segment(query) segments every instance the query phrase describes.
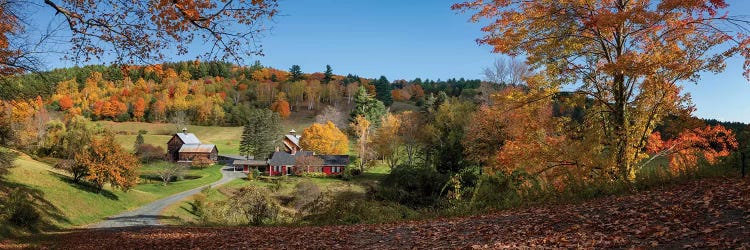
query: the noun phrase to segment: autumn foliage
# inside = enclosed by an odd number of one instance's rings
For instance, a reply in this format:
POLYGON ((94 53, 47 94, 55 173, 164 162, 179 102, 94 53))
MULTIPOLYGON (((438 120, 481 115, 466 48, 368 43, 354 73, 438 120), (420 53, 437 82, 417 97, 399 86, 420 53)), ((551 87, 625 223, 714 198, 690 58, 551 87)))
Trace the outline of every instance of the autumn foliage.
POLYGON ((482 30, 485 34, 478 42, 492 46, 494 52, 512 56, 524 54, 531 67, 542 69, 537 74, 545 80, 539 82, 542 87, 557 90, 563 85, 572 85, 577 89, 574 93, 593 100, 586 106, 585 120, 576 128, 570 127, 568 131, 584 130, 590 143, 598 143, 599 158, 614 160, 604 166, 614 179, 633 181, 640 164, 647 156, 644 152, 647 138, 664 117, 690 107, 689 96, 683 93, 677 83, 697 80, 700 72, 718 72, 724 70, 728 58, 738 54, 745 58, 745 76, 750 78, 750 37, 747 33, 747 22, 734 19, 726 13, 727 4, 725 0, 661 1, 547 1, 470 0, 453 5, 454 10, 472 12, 471 21, 486 23, 482 30))
POLYGON ((302 136, 300 141, 301 147, 305 150, 309 150, 319 154, 341 155, 347 153, 349 148, 349 141, 347 136, 337 128, 333 123, 329 121, 325 124, 321 124, 315 123, 309 127, 303 130, 302 136))
POLYGON ((87 150, 76 154, 75 158, 77 163, 83 166, 87 169, 85 179, 91 182, 101 191, 105 184, 109 184, 120 189, 127 190, 135 186, 138 180, 138 174, 137 172, 140 167, 140 163, 135 156, 125 151, 115 140, 114 135, 105 135, 100 138, 96 138, 92 139, 87 150))
POLYGON ((662 140, 660 132, 655 132, 649 137, 647 147, 648 152, 656 157, 668 157, 670 170, 675 174, 685 173, 695 169, 699 163, 699 160, 704 160, 710 164, 715 164, 719 158, 727 156, 739 146, 733 132, 720 125, 714 126, 709 125, 704 128, 698 128, 682 132, 675 138, 667 140, 662 140))
POLYGON ((272 110, 278 113, 281 118, 287 118, 291 113, 290 106, 287 100, 286 99, 286 95, 282 92, 277 95, 275 102, 271 104, 271 110, 272 110))

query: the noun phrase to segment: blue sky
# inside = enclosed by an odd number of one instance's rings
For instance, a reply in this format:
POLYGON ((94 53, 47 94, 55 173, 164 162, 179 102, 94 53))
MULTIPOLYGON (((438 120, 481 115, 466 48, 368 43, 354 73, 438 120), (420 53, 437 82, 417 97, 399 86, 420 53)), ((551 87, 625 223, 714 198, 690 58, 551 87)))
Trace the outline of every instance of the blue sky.
MULTIPOLYGON (((475 39, 481 37, 480 24, 468 23, 468 15, 452 12, 449 6, 456 1, 438 0, 394 0, 362 1, 328 0, 302 1, 280 0, 281 15, 276 17, 271 30, 261 40, 265 56, 247 60, 248 64, 256 59, 268 66, 285 69, 294 64, 300 65, 305 72, 323 71, 328 63, 337 74, 353 73, 365 77, 377 77, 384 74, 389 79, 411 79, 417 77, 435 79, 460 78, 482 78, 482 68, 490 65, 499 55, 491 54, 488 46, 477 45, 475 39)), ((698 85, 686 82, 685 90, 689 91, 697 108, 695 116, 750 123, 750 83, 742 77, 742 59, 736 58, 727 62, 726 71, 720 74, 704 74, 698 85)), ((750 15, 750 0, 728 0, 730 15, 750 15)), ((73 63, 51 60, 52 67, 69 66, 73 63)), ((196 56, 191 55, 184 58, 172 58, 169 60, 182 60, 196 56)))

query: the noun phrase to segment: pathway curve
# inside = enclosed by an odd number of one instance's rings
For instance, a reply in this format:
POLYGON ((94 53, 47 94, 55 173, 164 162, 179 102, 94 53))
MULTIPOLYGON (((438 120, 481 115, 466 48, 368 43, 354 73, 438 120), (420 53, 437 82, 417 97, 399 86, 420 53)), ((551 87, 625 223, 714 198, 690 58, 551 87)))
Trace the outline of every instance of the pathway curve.
POLYGON ((222 178, 216 182, 166 197, 143 206, 137 209, 129 211, 109 217, 98 223, 89 226, 89 228, 115 228, 126 227, 149 226, 155 226, 160 225, 159 221, 162 217, 161 212, 167 207, 186 198, 196 194, 206 187, 212 186, 210 187, 221 185, 235 179, 244 177, 245 175, 241 172, 235 172, 231 171, 231 167, 225 167, 221 169, 222 178))

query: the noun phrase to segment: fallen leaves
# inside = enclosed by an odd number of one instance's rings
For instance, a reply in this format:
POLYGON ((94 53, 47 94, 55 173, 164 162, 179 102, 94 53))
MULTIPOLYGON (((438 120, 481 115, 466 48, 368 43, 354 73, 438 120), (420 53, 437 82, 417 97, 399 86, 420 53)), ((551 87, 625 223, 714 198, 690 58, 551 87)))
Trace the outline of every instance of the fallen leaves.
POLYGON ((388 224, 314 227, 217 227, 213 228, 183 227, 133 228, 122 230, 81 230, 50 237, 41 242, 40 248, 100 249, 104 246, 115 246, 119 249, 157 248, 162 249, 182 248, 233 249, 241 248, 264 249, 297 249, 304 248, 345 249, 468 248, 474 249, 491 248, 663 248, 750 248, 750 181, 735 179, 713 179, 696 181, 659 190, 645 192, 623 197, 609 197, 576 204, 519 209, 459 218, 444 218, 425 221, 413 221, 388 224))

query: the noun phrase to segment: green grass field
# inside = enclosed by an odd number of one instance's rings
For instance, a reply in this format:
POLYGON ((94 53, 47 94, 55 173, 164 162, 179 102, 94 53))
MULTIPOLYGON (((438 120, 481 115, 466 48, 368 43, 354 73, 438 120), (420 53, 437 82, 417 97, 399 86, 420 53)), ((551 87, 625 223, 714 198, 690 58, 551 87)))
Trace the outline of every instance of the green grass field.
MULTIPOLYGON (((292 195, 296 185, 304 180, 308 179, 321 188, 321 191, 331 194, 335 194, 339 192, 350 191, 365 193, 367 185, 374 185, 391 171, 387 166, 379 165, 367 170, 363 175, 356 177, 349 181, 345 181, 339 178, 328 177, 324 178, 298 177, 291 176, 284 178, 276 178, 282 186, 276 194, 282 195, 292 195)), ((232 192, 246 186, 254 186, 270 188, 273 184, 269 181, 259 180, 255 180, 249 181, 243 178, 234 180, 221 186, 205 190, 202 192, 208 202, 218 202, 228 199, 232 192)), ((163 211, 162 215, 169 219, 162 220, 163 223, 173 225, 184 225, 194 223, 197 217, 190 213, 191 203, 196 198, 190 197, 168 207, 163 211)))
MULTIPOLYGON (((165 186, 157 182, 143 183, 126 192, 107 187, 100 193, 86 185, 72 183, 70 177, 65 173, 53 168, 49 165, 32 159, 25 155, 21 155, 16 161, 16 167, 12 168, 6 179, 7 183, 13 185, 36 191, 41 194, 42 203, 46 203, 58 214, 57 218, 46 218, 55 226, 62 228, 67 228, 83 226, 124 211, 137 208, 150 202, 164 197, 210 183, 218 180, 222 177, 219 171, 220 166, 215 166, 204 169, 190 170, 185 174, 196 178, 176 182, 165 186)), ((158 164, 145 166, 141 174, 145 175, 156 170, 158 164)))

